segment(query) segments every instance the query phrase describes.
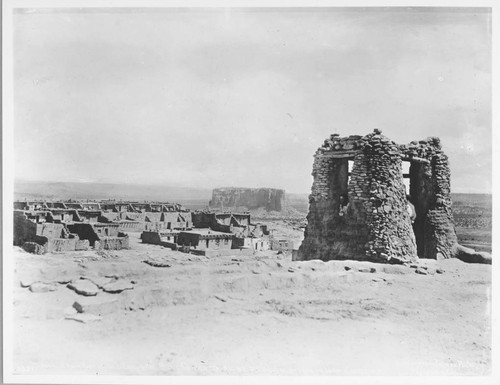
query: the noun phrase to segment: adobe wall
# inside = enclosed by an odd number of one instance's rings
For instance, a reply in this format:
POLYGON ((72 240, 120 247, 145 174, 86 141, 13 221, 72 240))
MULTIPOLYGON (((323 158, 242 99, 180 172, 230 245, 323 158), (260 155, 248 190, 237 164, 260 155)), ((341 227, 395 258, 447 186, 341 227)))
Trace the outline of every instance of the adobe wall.
POLYGON ((189 252, 193 254, 199 255, 203 255, 209 258, 213 257, 228 256, 240 257, 245 256, 252 256, 255 252, 251 249, 242 248, 240 249, 203 249, 205 250, 190 249, 189 252))
POLYGON ((313 182, 305 238, 297 254, 296 260, 319 259, 325 260, 338 259, 354 259, 378 262, 401 263, 415 261, 418 257, 433 258, 448 258, 454 255, 457 245, 451 211, 450 176, 447 158, 442 152, 437 138, 431 138, 405 146, 398 145, 376 130, 371 135, 341 138, 334 134, 316 151, 313 167, 313 182), (410 161, 410 193, 416 207, 417 219, 413 227, 407 208, 405 187, 403 181, 402 160, 410 161), (347 194, 349 204, 343 216, 340 208, 340 196, 347 194), (354 161, 349 180, 348 160, 354 161))
POLYGON ((65 225, 60 223, 45 223, 43 224, 37 224, 37 235, 44 236, 50 239, 53 238, 61 238, 66 233, 65 229, 65 225))
POLYGON ((79 239, 84 240, 88 240, 91 247, 94 247, 96 241, 99 241, 99 237, 96 233, 92 225, 88 223, 75 223, 69 224, 67 226, 70 232, 78 235, 79 239))
POLYGON ((293 249, 293 241, 287 240, 281 240, 273 238, 269 238, 269 248, 274 251, 280 251, 284 253, 290 253, 293 249))
POLYGON ((101 237, 97 243, 96 241, 96 245, 98 242, 98 247, 99 249, 110 250, 115 250, 128 249, 129 247, 129 237, 127 236, 120 236, 116 237, 101 237))
POLYGON ((118 222, 119 224, 119 231, 123 231, 136 232, 145 230, 146 224, 145 222, 131 221, 123 220, 118 222))
POLYGON ((36 235, 37 231, 37 224, 26 218, 23 212, 14 211, 14 245, 19 246, 23 246, 24 243, 33 241, 36 235))
POLYGON ((21 246, 26 242, 36 242, 37 235, 48 239, 61 238, 67 238, 68 232, 64 224, 56 223, 48 223, 38 224, 27 218, 24 213, 15 211, 14 214, 14 245, 21 246))
POLYGON ((47 241, 44 245, 46 252, 59 252, 81 250, 88 250, 90 246, 88 240, 80 240, 75 238, 69 239, 64 239, 61 238, 57 239, 47 239, 47 241))
POLYGON ((143 243, 151 244, 155 244, 157 245, 161 243, 161 238, 159 232, 155 231, 145 231, 141 233, 141 239, 143 243))

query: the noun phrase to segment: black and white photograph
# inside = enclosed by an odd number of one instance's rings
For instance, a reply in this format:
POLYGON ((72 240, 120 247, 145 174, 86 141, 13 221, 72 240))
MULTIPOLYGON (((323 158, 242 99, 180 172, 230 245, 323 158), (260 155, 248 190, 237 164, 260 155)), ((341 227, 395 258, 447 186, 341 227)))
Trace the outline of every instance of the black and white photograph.
POLYGON ((494 155, 498 140, 494 128, 494 27, 499 27, 497 10, 491 3, 445 6, 300 4, 189 4, 162 2, 40 2, 11 0, 3 3, 3 156, 3 373, 5 383, 160 383, 170 381, 259 381, 261 375, 273 381, 299 375, 292 381, 367 383, 396 383, 457 380, 491 385, 499 379, 494 337, 498 337, 493 247, 494 155))

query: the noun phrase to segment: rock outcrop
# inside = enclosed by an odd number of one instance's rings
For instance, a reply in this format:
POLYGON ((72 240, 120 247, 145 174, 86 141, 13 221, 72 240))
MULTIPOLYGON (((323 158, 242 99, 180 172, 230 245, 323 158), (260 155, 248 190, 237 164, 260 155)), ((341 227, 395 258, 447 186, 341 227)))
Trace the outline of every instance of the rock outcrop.
POLYGON ((285 191, 280 189, 264 188, 218 188, 213 190, 212 194, 212 198, 209 203, 210 208, 224 209, 239 208, 244 207, 248 209, 253 209, 264 208, 268 211, 280 211, 283 209, 285 200, 285 191))

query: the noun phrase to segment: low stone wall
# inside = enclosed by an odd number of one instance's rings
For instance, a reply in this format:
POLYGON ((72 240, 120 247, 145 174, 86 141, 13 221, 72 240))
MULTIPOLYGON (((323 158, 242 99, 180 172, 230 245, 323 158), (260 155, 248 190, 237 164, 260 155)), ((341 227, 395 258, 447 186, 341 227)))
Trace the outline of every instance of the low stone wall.
POLYGON ((101 237, 98 242, 100 244, 96 248, 100 249, 109 250, 114 250, 129 249, 129 238, 130 237, 127 236, 123 237, 101 237))
POLYGON ((76 240, 75 249, 77 251, 88 250, 90 247, 89 241, 87 240, 76 240))
POLYGON ((46 251, 43 245, 39 245, 38 243, 34 242, 25 242, 22 246, 23 250, 27 252, 39 255, 44 254, 46 251))
POLYGON ((75 251, 76 249, 76 239, 63 239, 59 238, 59 239, 55 238, 57 239, 48 239, 46 244, 45 242, 46 253, 47 252, 54 252, 75 251))
POLYGON ((190 249, 190 253, 199 255, 203 255, 208 257, 231 256, 250 256, 254 254, 254 250, 247 248, 243 248, 241 249, 221 249, 213 250, 209 249, 201 250, 190 249))
POLYGON ((90 247, 88 240, 80 240, 77 238, 49 238, 42 236, 36 236, 35 242, 28 242, 23 245, 23 247, 26 251, 31 252, 37 254, 59 252, 65 252, 83 250, 88 250, 90 247), (35 247, 34 244, 41 246, 39 247, 35 247))
POLYGON ((156 231, 143 231, 141 234, 141 239, 143 243, 160 245, 159 244, 161 243, 161 239, 160 234, 156 231))

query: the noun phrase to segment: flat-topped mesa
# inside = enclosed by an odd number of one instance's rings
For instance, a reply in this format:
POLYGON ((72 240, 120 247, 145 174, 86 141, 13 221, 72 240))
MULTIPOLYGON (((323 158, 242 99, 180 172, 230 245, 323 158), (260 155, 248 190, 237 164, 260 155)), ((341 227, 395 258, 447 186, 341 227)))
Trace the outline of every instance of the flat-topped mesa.
POLYGON ((285 200, 285 191, 280 189, 266 188, 239 188, 230 187, 226 188, 215 188, 212 193, 212 198, 209 203, 209 208, 226 209, 245 207, 248 209, 253 209, 264 208, 268 211, 280 211, 283 209, 285 200))
POLYGON ((365 136, 340 137, 336 134, 331 135, 315 153, 312 175, 314 179, 309 201, 308 224, 305 231, 305 238, 296 256, 297 260, 320 259, 324 260, 353 259, 378 262, 401 263, 415 261, 418 257, 437 259, 454 257, 457 252, 458 246, 451 209, 450 180, 450 171, 447 157, 443 152, 438 138, 430 138, 405 145, 398 145, 384 136, 377 130, 365 136), (409 193, 416 217, 412 223, 412 210, 406 196, 404 177, 409 179, 410 189, 409 193), (409 174, 403 174, 402 162, 410 162, 409 174), (349 173, 349 161, 352 161, 352 169, 349 173))

